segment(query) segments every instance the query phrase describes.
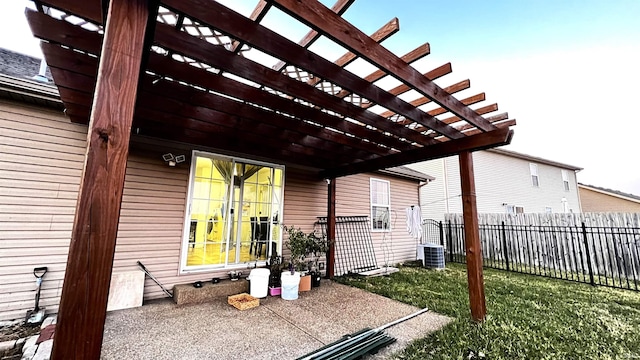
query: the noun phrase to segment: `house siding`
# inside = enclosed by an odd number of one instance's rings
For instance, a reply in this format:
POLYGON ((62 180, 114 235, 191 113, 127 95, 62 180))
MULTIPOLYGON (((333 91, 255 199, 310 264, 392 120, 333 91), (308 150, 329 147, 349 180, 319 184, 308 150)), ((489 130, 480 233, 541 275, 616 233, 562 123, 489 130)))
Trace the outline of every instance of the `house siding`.
POLYGON ((444 170, 444 162, 440 160, 427 161, 409 165, 413 169, 429 175, 436 179, 429 182, 419 188, 419 197, 424 200, 420 204, 423 219, 435 219, 442 220, 443 214, 448 212, 447 198, 448 198, 446 185, 447 177, 444 170))
POLYGON ((605 194, 582 187, 579 187, 579 193, 583 212, 620 212, 635 213, 640 212, 640 203, 605 194))
POLYGON ((391 231, 371 231, 372 240, 378 266, 391 265, 401 262, 415 259, 417 240, 413 239, 406 230, 406 214, 405 209, 410 206, 418 204, 418 183, 414 181, 404 180, 373 173, 365 173, 337 179, 336 216, 370 216, 370 179, 373 178, 390 181, 390 200, 391 210, 390 219, 391 231))
MULTIPOLYGON (((60 298, 86 147, 87 126, 70 123, 68 119, 58 112, 16 103, 0 100, 0 320, 21 319, 26 311, 34 307, 35 283, 33 268, 45 265, 50 269, 43 281, 40 304, 50 312, 56 312, 60 298)), ((159 281, 169 288, 176 284, 227 276, 226 269, 185 274, 180 274, 181 251, 189 178, 189 164, 168 167, 158 156, 132 148, 127 162, 113 267, 113 272, 138 271, 137 261, 141 261, 159 281)), ((392 215, 397 214, 394 230, 383 237, 383 233, 372 233, 379 266, 387 259, 391 262, 410 260, 415 256, 415 243, 404 230, 406 218, 403 208, 418 203, 417 182, 380 175, 364 174, 337 179, 337 215, 369 215, 369 180, 370 176, 391 181, 391 195, 392 215), (385 240, 393 245, 393 251, 386 258, 381 246, 385 240)), ((295 169, 286 169, 285 174, 283 223, 311 231, 318 216, 327 216, 327 183, 295 169)), ((164 297, 162 290, 147 277, 144 289, 144 300, 164 297)))
POLYGON ((42 283, 40 304, 50 311, 56 312, 63 279, 77 196, 86 147, 86 126, 72 124, 60 113, 39 108, 0 100, 0 299, 0 320, 20 318, 34 306, 35 288, 34 267, 48 266, 49 270, 42 283))
MULTIPOLYGON (((478 213, 506 213, 505 204, 524 207, 526 213, 544 213, 546 207, 550 207, 555 214, 563 212, 562 198, 566 198, 570 209, 574 212, 582 212, 577 189, 576 172, 568 169, 569 191, 564 190, 562 175, 562 168, 541 163, 537 163, 539 180, 539 187, 534 187, 532 183, 529 165, 530 161, 497 153, 485 151, 473 152, 478 213)), ((425 172, 437 178, 423 187, 420 192, 423 217, 443 221, 445 213, 462 213, 461 190, 458 157, 454 156, 410 165, 413 169, 425 172), (434 169, 433 173, 429 173, 429 169, 434 169)))

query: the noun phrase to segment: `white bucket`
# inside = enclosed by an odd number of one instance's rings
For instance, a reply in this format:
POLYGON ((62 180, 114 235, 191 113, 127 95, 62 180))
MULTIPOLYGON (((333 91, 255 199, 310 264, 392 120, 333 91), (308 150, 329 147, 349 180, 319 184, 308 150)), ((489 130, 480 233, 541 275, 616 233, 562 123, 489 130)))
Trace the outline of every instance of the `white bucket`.
POLYGON ((247 279, 250 280, 250 295, 257 298, 263 298, 267 296, 270 271, 269 269, 260 268, 251 270, 250 274, 247 279))
POLYGON ((300 273, 296 272, 292 275, 290 271, 284 271, 281 276, 281 283, 282 291, 281 295, 282 299, 289 300, 294 300, 298 298, 298 290, 300 279, 300 273))

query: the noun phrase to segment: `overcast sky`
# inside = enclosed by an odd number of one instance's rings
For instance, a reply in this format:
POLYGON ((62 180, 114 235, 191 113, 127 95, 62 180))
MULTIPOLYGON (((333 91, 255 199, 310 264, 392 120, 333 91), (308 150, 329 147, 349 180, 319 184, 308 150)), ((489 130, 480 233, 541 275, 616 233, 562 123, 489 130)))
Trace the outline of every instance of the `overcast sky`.
MULTIPOLYGON (((453 73, 438 81, 439 85, 446 86, 464 79, 471 79, 471 89, 455 96, 462 98, 486 91, 488 103, 498 102, 501 111, 508 111, 511 118, 517 119, 514 139, 508 149, 582 167, 578 175, 579 182, 640 194, 640 138, 640 117, 637 109, 640 96, 640 0, 540 0, 520 1, 514 0, 492 1, 460 0, 442 1, 420 0, 357 0, 344 15, 346 19, 370 35, 394 16, 400 19, 400 31, 382 44, 400 56, 427 41, 431 46, 431 55, 415 64, 419 70, 426 71, 448 62, 452 63, 453 73)), ((1 0, 0 5, 0 47, 40 57, 38 42, 32 38, 23 14, 25 0, 1 0)), ((302 25, 282 21, 283 15, 272 9, 263 23, 296 41, 308 30, 302 25)), ((311 49, 335 59, 344 51, 324 40, 311 49)), ((225 0, 246 15, 253 9, 256 0, 225 0)), ((370 69, 367 64, 355 63, 348 68, 353 72, 367 74, 370 69)), ((324 4, 332 5, 334 0, 322 0, 324 4)))

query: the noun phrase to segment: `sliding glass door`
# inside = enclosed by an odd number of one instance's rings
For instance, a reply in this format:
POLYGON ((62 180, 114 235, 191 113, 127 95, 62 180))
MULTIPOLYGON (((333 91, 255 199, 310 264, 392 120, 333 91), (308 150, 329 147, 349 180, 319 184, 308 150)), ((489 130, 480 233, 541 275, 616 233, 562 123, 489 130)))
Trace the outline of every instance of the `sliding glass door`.
POLYGON ((283 168, 275 165, 221 157, 198 152, 193 152, 190 194, 185 233, 185 240, 183 244, 182 269, 186 271, 219 267, 233 267, 255 261, 260 262, 266 260, 272 252, 281 253, 281 231, 279 224, 281 218, 283 186, 283 168))

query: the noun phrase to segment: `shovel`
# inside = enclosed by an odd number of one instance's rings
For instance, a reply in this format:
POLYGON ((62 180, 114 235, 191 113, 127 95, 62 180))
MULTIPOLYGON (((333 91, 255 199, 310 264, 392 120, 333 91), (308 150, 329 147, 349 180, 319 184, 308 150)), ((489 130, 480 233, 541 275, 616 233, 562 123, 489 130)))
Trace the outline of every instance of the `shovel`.
POLYGON ((46 267, 37 267, 39 268, 34 268, 33 273, 36 278, 36 287, 37 285, 35 300, 35 306, 33 310, 28 310, 26 314, 25 323, 27 325, 35 326, 40 324, 44 320, 45 312, 45 308, 40 308, 39 304, 40 296, 41 289, 42 279, 49 269, 46 267))

